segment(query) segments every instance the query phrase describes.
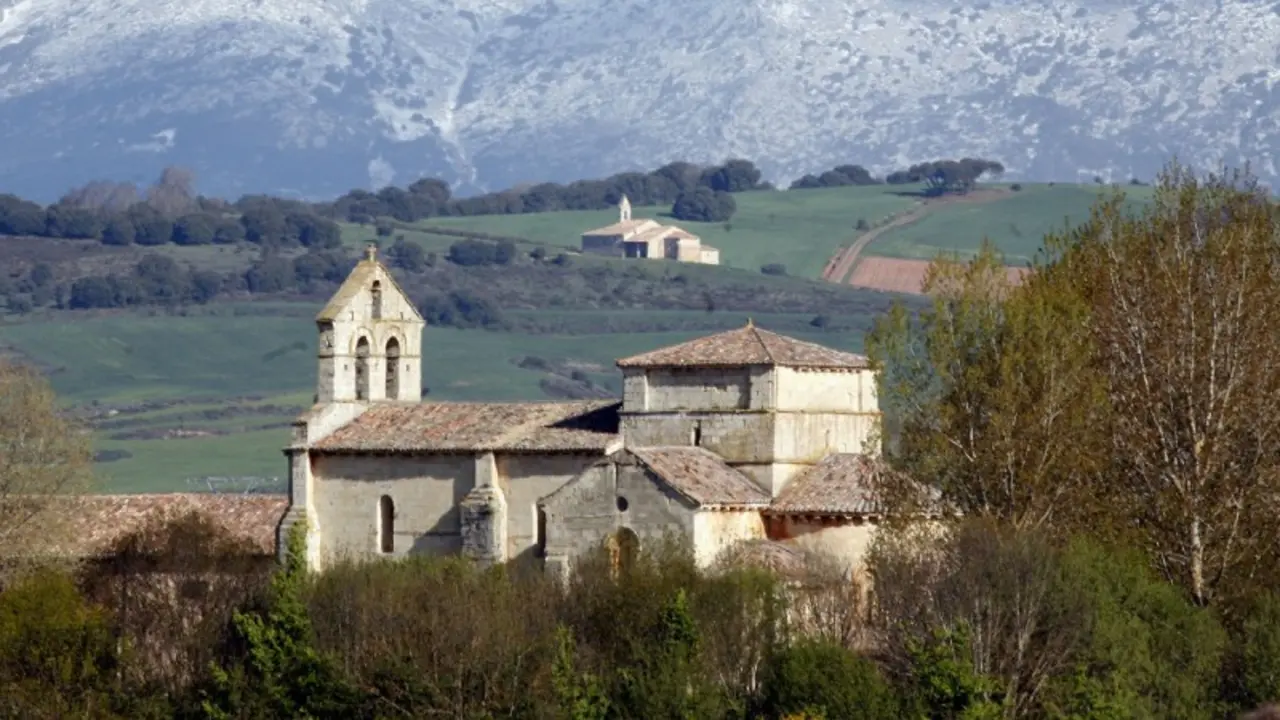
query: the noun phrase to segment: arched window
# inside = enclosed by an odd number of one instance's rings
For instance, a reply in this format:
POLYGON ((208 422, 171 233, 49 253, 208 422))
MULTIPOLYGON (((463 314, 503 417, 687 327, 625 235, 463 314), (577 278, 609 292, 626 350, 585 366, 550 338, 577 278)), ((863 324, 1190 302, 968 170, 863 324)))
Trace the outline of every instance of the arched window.
POLYGON ((400 346, 398 340, 393 337, 387 341, 385 349, 386 366, 385 389, 385 397, 389 400, 395 400, 399 398, 399 376, 400 346))
POLYGON ((370 351, 369 340, 365 337, 361 337, 358 341, 356 347, 355 376, 355 385, 356 399, 360 401, 369 400, 369 355, 370 351))
POLYGON ((378 516, 379 548, 382 553, 394 553, 394 526, 395 512, 393 500, 387 495, 382 495, 379 501, 378 516))
POLYGON ((374 281, 371 286, 372 304, 372 319, 377 320, 382 319, 382 289, 380 281, 374 281))
POLYGON ((544 509, 540 507, 535 507, 535 514, 536 533, 535 542, 535 556, 540 558, 545 557, 547 540, 546 531, 547 517, 544 509))

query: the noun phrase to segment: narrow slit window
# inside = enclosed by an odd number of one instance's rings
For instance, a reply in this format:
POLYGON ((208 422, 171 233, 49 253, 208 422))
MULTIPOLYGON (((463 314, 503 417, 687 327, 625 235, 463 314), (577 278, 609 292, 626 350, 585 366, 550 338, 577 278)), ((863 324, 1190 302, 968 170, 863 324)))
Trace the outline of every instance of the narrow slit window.
POLYGON ((379 501, 379 548, 382 553, 389 554, 394 552, 394 532, 395 512, 394 503, 391 497, 387 495, 382 495, 379 501))

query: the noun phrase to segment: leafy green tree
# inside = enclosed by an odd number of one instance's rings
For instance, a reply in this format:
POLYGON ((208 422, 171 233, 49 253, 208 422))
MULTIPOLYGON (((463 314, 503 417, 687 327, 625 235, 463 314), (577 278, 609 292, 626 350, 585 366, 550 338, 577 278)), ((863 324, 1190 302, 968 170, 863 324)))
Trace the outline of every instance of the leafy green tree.
POLYGON ((106 613, 85 601, 70 577, 50 570, 41 570, 0 593, 0 715, 7 717, 125 717, 111 710, 118 701, 116 675, 121 666, 116 639, 106 613))
POLYGON ((215 227, 213 242, 220 244, 233 244, 241 242, 245 240, 245 228, 240 222, 224 218, 218 221, 215 227))
POLYGON ((902 716, 924 720, 996 720, 1005 716, 996 682, 976 671, 971 660, 971 632, 965 625, 952 628, 936 630, 933 635, 909 642, 907 649, 911 662, 911 671, 902 716))
POLYGON ((604 720, 609 717, 610 708, 609 699, 600 679, 589 673, 579 672, 574 665, 575 645, 572 633, 568 628, 561 626, 556 629, 556 652, 553 659, 552 682, 558 708, 564 720, 604 720))
POLYGON ((388 249, 388 255, 393 266, 412 273, 422 272, 426 267, 425 253, 419 244, 409 242, 402 238, 398 238, 388 249))
POLYGON ((46 214, 44 208, 33 202, 27 201, 10 194, 0 194, 0 235, 41 235, 45 233, 46 227, 46 214))
POLYGON ((126 213, 135 228, 135 242, 140 245, 156 246, 166 244, 171 241, 173 233, 173 222, 146 203, 140 203, 130 207, 126 213))
POLYGON ((124 215, 118 215, 111 218, 104 228, 102 235, 102 242, 107 245, 118 246, 125 246, 133 244, 136 238, 136 229, 131 219, 124 215))
POLYGON ((302 522, 292 526, 287 536, 284 564, 273 578, 265 606, 236 614, 233 619, 232 637, 234 652, 228 665, 213 667, 210 684, 204 691, 202 707, 207 717, 222 720, 237 718, 339 718, 348 716, 345 708, 356 699, 330 658, 316 649, 310 620, 304 598, 307 576, 305 561, 305 529, 302 522))
POLYGON ((172 237, 174 243, 180 245, 203 245, 212 243, 215 237, 217 218, 207 213, 191 213, 181 217, 174 223, 172 237))
POLYGON ((817 714, 829 718, 845 718, 849 720, 898 719, 900 710, 897 696, 873 662, 857 656, 844 648, 832 643, 802 639, 782 649, 772 658, 766 673, 763 691, 763 711, 772 719, 799 713, 817 714))
MULTIPOLYGON (((968 263, 940 257, 928 271, 924 285, 931 306, 915 314, 900 302, 876 323, 866 342, 869 359, 880 372, 880 403, 886 414, 887 454, 906 475, 939 490, 943 502, 967 516, 996 517, 1023 528, 1052 524, 1074 509, 1101 467, 1100 448, 1107 439, 1100 419, 1105 413, 1103 379, 1092 360, 1092 339, 1082 328, 1087 307, 1062 277, 1035 277, 1036 292, 1014 292, 1001 257, 988 242, 968 263)), ((899 497, 896 501, 910 504, 911 497, 899 497)))
POLYGON ((729 220, 736 210, 736 202, 728 192, 702 187, 683 192, 676 198, 671 211, 672 216, 679 220, 702 222, 721 222, 729 220))
POLYGON ((48 207, 45 233, 51 237, 78 239, 94 239, 99 237, 103 229, 103 223, 99 214, 87 209, 66 205, 59 204, 48 207))
POLYGON ((288 229, 285 216, 275 204, 261 203, 248 208, 241 214, 241 223, 244 227, 245 237, 249 242, 261 245, 279 244, 285 240, 288 229))
POLYGON ((1156 576, 1140 553, 1101 545, 1092 539, 1073 539, 1062 557, 1064 571, 1056 597, 1078 599, 1088 611, 1082 625, 1086 634, 1085 644, 1074 654, 1074 671, 1059 674, 1049 681, 1045 711, 1050 717, 1079 719, 1208 718, 1223 717, 1219 701, 1219 681, 1227 636, 1211 611, 1193 606, 1177 587, 1156 576))
POLYGON ((1059 277, 1081 297, 1087 309, 1074 324, 1092 336, 1090 363, 1107 376, 1108 415, 1099 425, 1106 428, 1106 472, 1093 487, 1096 508, 1114 511, 1117 526, 1136 529, 1141 545, 1149 549, 1158 568, 1202 605, 1246 591, 1252 583, 1272 584, 1280 558, 1280 519, 1271 507, 1280 490, 1280 427, 1258 419, 1280 416, 1280 256, 1275 252, 1280 223, 1272 198, 1244 171, 1200 177, 1175 163, 1160 175, 1152 202, 1139 212, 1127 211, 1119 188, 1101 202, 1088 222, 1074 231, 1045 239, 1052 261, 1044 274, 1059 277))

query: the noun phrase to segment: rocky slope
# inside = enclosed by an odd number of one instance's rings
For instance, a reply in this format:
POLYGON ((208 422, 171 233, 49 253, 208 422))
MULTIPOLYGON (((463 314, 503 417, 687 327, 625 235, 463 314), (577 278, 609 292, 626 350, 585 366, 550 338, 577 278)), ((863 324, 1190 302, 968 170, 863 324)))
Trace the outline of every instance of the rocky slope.
POLYGON ((183 164, 196 169, 202 190, 219 195, 263 191, 315 197, 437 174, 468 188, 502 187, 524 181, 589 177, 681 159, 712 161, 735 155, 754 159, 776 183, 847 161, 881 170, 943 155, 979 155, 1002 160, 1013 177, 1069 179, 1148 177, 1173 154, 1198 164, 1250 160, 1264 180, 1276 181, 1280 90, 1280 2, 1255 0, 1006 0, 960 4, 952 0, 213 0, 0 0, 0 188, 49 201, 67 187, 94 178, 150 180, 164 164, 183 164))

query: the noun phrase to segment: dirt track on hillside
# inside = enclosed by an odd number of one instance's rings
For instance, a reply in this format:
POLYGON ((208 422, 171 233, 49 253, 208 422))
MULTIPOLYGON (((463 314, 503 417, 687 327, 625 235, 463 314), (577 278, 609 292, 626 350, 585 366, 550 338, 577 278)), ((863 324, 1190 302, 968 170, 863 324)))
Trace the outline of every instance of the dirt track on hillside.
POLYGON ((985 203, 1007 197, 1011 191, 1000 189, 984 189, 961 195, 944 195, 940 197, 924 199, 911 211, 882 226, 873 229, 856 238, 850 246, 841 249, 829 260, 821 275, 822 279, 829 282, 840 283, 848 282, 862 287, 872 287, 852 281, 851 273, 861 253, 869 244, 888 231, 911 224, 921 219, 938 206, 960 203, 985 203))

